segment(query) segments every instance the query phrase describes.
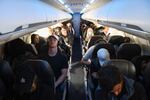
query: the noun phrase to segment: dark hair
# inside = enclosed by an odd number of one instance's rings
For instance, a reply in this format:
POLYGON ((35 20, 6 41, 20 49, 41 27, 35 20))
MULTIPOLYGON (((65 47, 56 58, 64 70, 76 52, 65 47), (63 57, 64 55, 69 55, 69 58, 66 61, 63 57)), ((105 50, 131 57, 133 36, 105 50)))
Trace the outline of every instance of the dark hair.
POLYGON ((131 39, 128 37, 124 37, 124 42, 126 43, 130 43, 131 39))
POLYGON ((31 37, 31 43, 34 43, 34 40, 36 36, 40 36, 37 34, 32 34, 31 37))
POLYGON ((97 31, 100 30, 101 30, 101 31, 105 29, 105 27, 103 26, 99 26, 101 27, 96 28, 95 32, 97 29, 97 31))
POLYGON ((106 34, 102 31, 106 28, 102 26, 97 28, 96 28, 94 33, 96 34, 94 35, 100 35, 104 36, 106 34))
POLYGON ((101 68, 98 72, 99 80, 98 79, 100 87, 107 90, 108 91, 112 90, 115 85, 119 83, 120 83, 123 78, 123 76, 118 68, 113 65, 108 65, 106 66, 101 68))

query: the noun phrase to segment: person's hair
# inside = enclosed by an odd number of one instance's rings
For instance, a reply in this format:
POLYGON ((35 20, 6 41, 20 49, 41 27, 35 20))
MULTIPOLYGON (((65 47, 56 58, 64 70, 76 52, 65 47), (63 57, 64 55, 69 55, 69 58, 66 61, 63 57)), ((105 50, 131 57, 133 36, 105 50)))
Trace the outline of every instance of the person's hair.
POLYGON ((57 28, 60 32, 61 31, 61 27, 56 27, 56 30, 57 28))
POLYGON ((101 27, 96 28, 96 30, 104 30, 106 28, 103 26, 99 26, 101 27))
POLYGON ((128 37, 124 37, 124 42, 126 43, 130 43, 131 39, 128 37))
POLYGON ((94 33, 96 34, 94 35, 100 35, 105 36, 105 33, 102 31, 106 28, 102 26, 97 28, 96 28, 94 33))
POLYGON ((108 91, 112 90, 115 85, 119 83, 123 80, 123 76, 119 69, 113 65, 106 65, 106 66, 101 68, 98 72, 98 77, 99 77, 98 81, 101 88, 107 90, 108 91))
POLYGON ((31 37, 31 43, 34 43, 34 40, 36 36, 40 36, 37 34, 32 34, 31 37))

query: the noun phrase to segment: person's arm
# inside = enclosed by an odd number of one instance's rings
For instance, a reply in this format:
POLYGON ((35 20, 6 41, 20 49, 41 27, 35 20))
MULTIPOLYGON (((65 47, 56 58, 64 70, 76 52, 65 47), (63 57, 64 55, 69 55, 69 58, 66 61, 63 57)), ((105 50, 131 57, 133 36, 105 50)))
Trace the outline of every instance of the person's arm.
POLYGON ((81 63, 89 65, 90 63, 91 65, 91 60, 89 60, 93 57, 92 56, 95 46, 91 46, 87 51, 83 57, 81 61, 81 63))
POLYGON ((62 83, 67 77, 67 76, 68 69, 67 68, 63 68, 61 71, 61 76, 57 79, 55 83, 55 87, 56 87, 62 83))
POLYGON ((82 64, 90 65, 91 64, 91 60, 90 59, 86 60, 83 60, 82 58, 81 63, 82 64))

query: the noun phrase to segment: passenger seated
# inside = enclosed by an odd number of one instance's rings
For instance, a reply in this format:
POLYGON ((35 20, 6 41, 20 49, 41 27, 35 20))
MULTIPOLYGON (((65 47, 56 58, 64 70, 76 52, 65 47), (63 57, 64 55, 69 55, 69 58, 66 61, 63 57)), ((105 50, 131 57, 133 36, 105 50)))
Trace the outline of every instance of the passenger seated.
POLYGON ((118 68, 112 65, 108 65, 108 66, 103 67, 99 70, 98 74, 99 78, 98 80, 99 82, 99 86, 96 92, 95 97, 96 95, 96 100, 147 100, 146 92, 145 91, 143 87, 140 83, 136 82, 133 80, 128 78, 121 73, 118 68))
POLYGON ((51 66, 53 70, 54 74, 56 78, 55 85, 56 91, 56 95, 60 95, 55 97, 57 97, 56 100, 60 100, 62 98, 62 94, 64 86, 64 83, 67 77, 68 65, 68 61, 66 55, 61 52, 58 47, 58 45, 59 37, 56 35, 52 35, 48 37, 48 47, 46 52, 45 50, 45 56, 44 54, 42 58, 41 56, 42 59, 47 61, 51 66))
POLYGON ((124 37, 124 43, 130 43, 131 41, 132 40, 128 37, 124 37))
POLYGON ((66 54, 68 61, 70 60, 71 53, 70 49, 71 47, 65 43, 65 42, 62 37, 59 37, 59 43, 58 44, 59 48, 61 51, 62 52, 65 54, 66 54), (61 39, 61 40, 60 41, 60 39, 61 39))
POLYGON ((72 46, 74 41, 75 33, 75 31, 73 27, 72 23, 68 22, 70 23, 65 24, 67 25, 67 36, 69 41, 68 41, 70 46, 72 46))
POLYGON ((87 29, 86 34, 85 41, 87 46, 88 41, 90 40, 93 35, 94 37, 94 32, 92 27, 89 25, 87 29))
MULTIPOLYGON (((68 61, 70 60, 71 53, 70 49, 72 45, 68 44, 65 40, 65 38, 62 33, 62 31, 61 30, 65 27, 60 28, 62 27, 58 27, 57 26, 56 31, 55 33, 52 33, 56 35, 60 38, 59 39, 58 45, 61 51, 66 54, 68 61)), ((69 39, 69 41, 70 41, 70 40, 69 39)))
POLYGON ((41 50, 42 46, 46 43, 43 39, 44 42, 40 42, 42 41, 40 36, 37 34, 32 34, 31 37, 31 45, 34 45, 35 49, 36 48, 35 52, 36 50, 36 54, 42 53, 41 52, 41 50))

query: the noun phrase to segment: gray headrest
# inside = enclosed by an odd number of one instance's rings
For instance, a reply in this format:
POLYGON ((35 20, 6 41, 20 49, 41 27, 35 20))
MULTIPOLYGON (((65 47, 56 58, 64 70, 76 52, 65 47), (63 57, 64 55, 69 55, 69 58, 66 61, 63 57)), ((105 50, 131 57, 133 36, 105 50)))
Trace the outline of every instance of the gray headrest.
POLYGON ((119 68, 121 72, 125 75, 130 78, 135 79, 136 71, 135 67, 132 63, 132 62, 126 60, 120 59, 114 59, 110 60, 110 63, 108 64, 112 63, 110 64, 117 66, 115 67, 119 68))

